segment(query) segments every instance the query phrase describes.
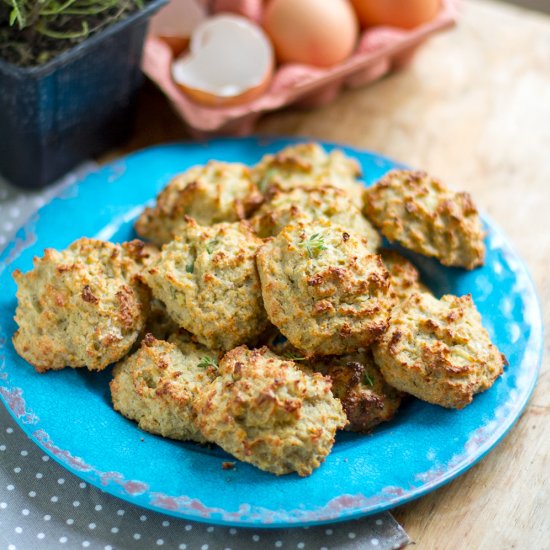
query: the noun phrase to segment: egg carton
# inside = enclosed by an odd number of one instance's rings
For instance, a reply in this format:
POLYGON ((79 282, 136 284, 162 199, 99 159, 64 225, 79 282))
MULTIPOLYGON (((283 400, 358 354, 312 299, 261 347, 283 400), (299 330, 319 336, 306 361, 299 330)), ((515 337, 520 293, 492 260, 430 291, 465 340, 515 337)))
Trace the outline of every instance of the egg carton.
MULTIPOLYGON (((458 14, 458 0, 442 0, 440 10, 434 19, 411 30, 406 30, 389 27, 375 27, 364 30, 360 37, 355 52, 343 62, 329 68, 318 68, 308 65, 289 63, 279 66, 274 74, 269 87, 262 95, 247 103, 235 106, 217 107, 207 107, 192 101, 172 80, 171 67, 174 56, 170 47, 161 39, 150 35, 146 41, 143 59, 143 71, 163 91, 195 137, 205 137, 217 135, 247 135, 253 132, 255 122, 263 113, 273 111, 290 105, 311 108, 329 103, 345 88, 357 88, 372 82, 393 71, 398 70, 409 62, 417 46, 434 33, 455 25, 458 14)), ((225 0, 221 3, 224 11, 230 11, 230 5, 236 6, 232 11, 246 15, 246 5, 255 3, 246 0, 239 2, 225 0)), ((250 9, 250 18, 256 20, 262 15, 250 9)))

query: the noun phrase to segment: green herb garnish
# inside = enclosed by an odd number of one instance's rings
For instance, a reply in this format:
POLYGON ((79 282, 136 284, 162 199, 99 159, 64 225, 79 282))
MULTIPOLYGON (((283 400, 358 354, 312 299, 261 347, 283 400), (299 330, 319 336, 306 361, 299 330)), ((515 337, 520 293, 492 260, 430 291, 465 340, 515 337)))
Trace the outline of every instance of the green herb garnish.
POLYGON ((315 258, 320 251, 327 250, 328 246, 325 244, 324 237, 321 233, 315 233, 306 240, 299 243, 299 247, 305 247, 310 258, 315 258))
POLYGON ((191 264, 186 265, 186 272, 192 274, 194 271, 194 262, 190 263, 191 264))
POLYGON ((369 375, 368 371, 365 371, 364 376, 364 380, 363 378, 364 384, 368 385, 372 387, 374 386, 374 379, 369 375))
POLYGON ((29 66, 43 63, 103 28, 144 7, 144 0, 0 0, 0 56, 22 66, 29 66))
POLYGON ((208 356, 204 356, 200 361, 197 366, 200 368, 207 368, 211 367, 218 368, 218 365, 216 360, 209 357, 208 356))
POLYGON ((208 254, 212 254, 214 249, 214 246, 218 244, 220 242, 216 239, 213 239, 206 244, 206 249, 208 253, 208 254))

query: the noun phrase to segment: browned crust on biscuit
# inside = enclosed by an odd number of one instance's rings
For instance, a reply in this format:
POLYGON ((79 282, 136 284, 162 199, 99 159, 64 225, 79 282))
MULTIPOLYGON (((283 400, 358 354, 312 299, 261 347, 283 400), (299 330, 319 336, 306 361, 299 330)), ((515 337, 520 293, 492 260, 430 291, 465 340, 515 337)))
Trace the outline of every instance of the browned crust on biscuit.
POLYGON ((423 400, 449 408, 462 408, 471 402, 474 395, 489 388, 502 372, 505 361, 503 356, 491 342, 487 332, 481 324, 481 318, 470 295, 459 297, 447 295, 439 300, 427 293, 413 294, 393 310, 389 328, 381 340, 373 348, 375 358, 386 380, 393 386, 405 392, 410 393, 423 400))
POLYGON ((328 357, 307 362, 309 367, 330 377, 332 381, 332 394, 341 401, 349 423, 345 429, 349 431, 360 432, 369 432, 380 423, 389 421, 394 417, 401 403, 402 393, 391 386, 385 381, 376 364, 370 350, 366 350, 342 356, 328 357))
POLYGON ((148 294, 132 277, 140 268, 118 245, 93 239, 81 238, 62 252, 46 248, 43 258, 35 258, 33 269, 27 273, 15 272, 14 277, 18 285, 18 304, 15 319, 20 327, 13 337, 14 346, 17 352, 40 372, 61 369, 65 367, 86 367, 91 370, 102 370, 109 364, 118 360, 129 351, 143 329, 148 305, 148 294))
POLYGON ((270 320, 293 345, 309 357, 317 355, 335 355, 353 352, 358 348, 367 346, 381 336, 386 328, 391 304, 390 298, 389 275, 379 256, 370 253, 363 239, 324 219, 312 223, 287 226, 277 237, 263 246, 258 253, 257 260, 262 286, 264 304, 270 320))
POLYGON ((255 261, 256 252, 263 242, 255 235, 247 221, 230 224, 224 223, 209 227, 199 226, 194 220, 187 218, 185 226, 175 240, 165 246, 157 262, 145 273, 144 277, 154 296, 165 304, 169 316, 181 327, 194 334, 198 341, 212 349, 228 350, 240 344, 253 342, 267 326, 267 316, 263 305, 259 278, 255 261))
POLYGON ((480 218, 471 198, 468 193, 452 191, 441 182, 420 171, 393 170, 373 186, 365 190, 365 214, 389 241, 397 241, 403 246, 418 253, 438 258, 444 265, 461 267, 472 269, 483 264, 485 251, 483 242, 484 234, 480 218))
POLYGON ((201 392, 217 374, 216 369, 211 366, 201 366, 201 361, 204 356, 216 357, 212 352, 186 339, 181 340, 175 339, 174 343, 158 340, 152 334, 146 334, 138 350, 117 364, 113 372, 114 377, 110 384, 111 394, 114 408, 128 418, 136 421, 143 430, 174 439, 206 442, 197 426, 193 404, 201 392))
POLYGON ((321 375, 303 371, 297 368, 292 361, 281 359, 266 348, 250 350, 243 345, 229 352, 221 359, 219 370, 220 376, 210 384, 195 404, 198 424, 204 436, 241 460, 278 475, 295 471, 302 476, 308 475, 320 465, 332 447, 336 430, 347 423, 340 403, 331 394, 329 380, 321 375))
POLYGON ((202 167, 196 166, 177 176, 160 192, 153 207, 147 207, 136 221, 135 228, 139 235, 160 245, 169 242, 184 224, 185 216, 190 216, 203 225, 212 225, 216 223, 237 221, 250 215, 264 199, 251 179, 249 168, 241 164, 211 161, 202 167))

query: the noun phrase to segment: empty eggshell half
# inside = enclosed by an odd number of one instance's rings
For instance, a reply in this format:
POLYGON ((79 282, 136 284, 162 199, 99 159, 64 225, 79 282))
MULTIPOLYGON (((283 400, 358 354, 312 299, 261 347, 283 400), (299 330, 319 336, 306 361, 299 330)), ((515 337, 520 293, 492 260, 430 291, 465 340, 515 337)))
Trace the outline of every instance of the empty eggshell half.
POLYGON ((192 99, 199 103, 211 106, 223 106, 234 105, 250 101, 261 94, 268 87, 273 72, 274 60, 273 49, 269 40, 261 28, 243 17, 235 15, 222 14, 209 18, 198 26, 192 34, 189 53, 175 60, 172 66, 172 76, 177 85, 192 99))

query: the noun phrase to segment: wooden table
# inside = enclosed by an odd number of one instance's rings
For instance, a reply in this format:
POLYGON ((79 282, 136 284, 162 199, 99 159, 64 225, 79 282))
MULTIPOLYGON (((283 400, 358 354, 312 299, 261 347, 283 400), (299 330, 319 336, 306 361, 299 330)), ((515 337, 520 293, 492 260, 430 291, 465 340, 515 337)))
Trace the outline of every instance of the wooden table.
MULTIPOLYGON (((371 149, 432 173, 473 194, 476 201, 508 234, 529 265, 547 313, 550 306, 550 82, 550 18, 491 2, 467 1, 459 27, 434 38, 421 48, 410 67, 362 90, 347 91, 328 107, 306 112, 291 109, 266 116, 257 126, 260 133, 295 135, 331 140, 371 149)), ((448 485, 423 498, 394 511, 419 548, 434 549, 544 549, 550 549, 550 367, 548 356, 550 337, 545 340, 546 355, 538 387, 523 416, 505 440, 474 468, 448 485)), ((119 153, 156 143, 185 138, 185 131, 161 95, 149 85, 141 98, 140 118, 134 139, 119 153)))

